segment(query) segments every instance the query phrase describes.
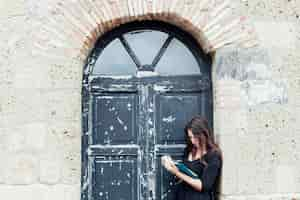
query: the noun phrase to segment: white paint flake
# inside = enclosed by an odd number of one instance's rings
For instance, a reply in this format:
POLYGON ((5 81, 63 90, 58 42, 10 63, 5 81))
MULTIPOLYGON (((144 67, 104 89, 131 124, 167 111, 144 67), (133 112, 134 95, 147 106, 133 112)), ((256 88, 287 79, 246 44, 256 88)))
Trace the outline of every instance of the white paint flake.
POLYGON ((172 86, 158 85, 154 85, 154 90, 160 92, 164 92, 169 90, 173 88, 172 86))
POLYGON ((120 154, 124 152, 124 150, 121 150, 117 153, 120 154))
POLYGON ((109 127, 112 132, 114 130, 114 126, 112 125, 109 127))
POLYGON ((110 107, 112 108, 109 108, 110 113, 111 112, 115 110, 115 107, 110 107))
POLYGON ((167 123, 171 123, 177 119, 171 115, 167 117, 164 117, 162 120, 162 121, 167 123))
POLYGON ((115 80, 122 79, 130 79, 134 76, 130 75, 122 75, 114 76, 110 75, 104 76, 106 75, 100 75, 102 76, 98 76, 96 77, 105 78, 110 78, 115 80))
POLYGON ((133 144, 129 145, 90 145, 90 148, 139 148, 139 145, 133 144))
POLYGON ((118 122, 122 125, 125 123, 118 117, 117 118, 118 122))
MULTIPOLYGON (((101 96, 98 98, 103 99, 113 99, 113 97, 111 96, 101 96)), ((110 101, 107 101, 107 103, 110 103, 110 101)))
POLYGON ((154 129, 153 131, 152 127, 149 131, 149 135, 152 136, 153 136, 154 129))
POLYGON ((136 76, 139 77, 148 77, 151 76, 149 77, 154 76, 158 76, 158 73, 157 72, 147 71, 138 71, 136 76))
POLYGON ((111 142, 111 140, 112 139, 108 138, 104 140, 105 145, 106 144, 110 144, 111 142))
POLYGON ((153 125, 153 123, 151 119, 149 119, 148 122, 150 125, 153 125))

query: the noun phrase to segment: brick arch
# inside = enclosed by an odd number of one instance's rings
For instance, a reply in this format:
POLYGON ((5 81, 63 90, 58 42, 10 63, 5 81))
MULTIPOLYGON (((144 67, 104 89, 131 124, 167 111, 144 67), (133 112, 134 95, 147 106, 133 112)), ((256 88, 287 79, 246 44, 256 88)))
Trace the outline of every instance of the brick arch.
POLYGON ((43 25, 55 35, 53 41, 49 44, 45 43, 36 45, 44 50, 54 45, 56 49, 62 47, 57 44, 65 43, 62 52, 76 54, 75 49, 80 58, 85 59, 94 45, 97 39, 106 32, 124 23, 140 20, 158 20, 174 24, 193 35, 205 52, 210 53, 215 51, 220 48, 230 44, 242 47, 248 47, 256 45, 256 37, 252 26, 244 16, 240 15, 230 0, 133 0, 70 0, 58 2, 54 4, 48 17, 48 23, 43 25), (74 41, 78 43, 74 45, 74 41))

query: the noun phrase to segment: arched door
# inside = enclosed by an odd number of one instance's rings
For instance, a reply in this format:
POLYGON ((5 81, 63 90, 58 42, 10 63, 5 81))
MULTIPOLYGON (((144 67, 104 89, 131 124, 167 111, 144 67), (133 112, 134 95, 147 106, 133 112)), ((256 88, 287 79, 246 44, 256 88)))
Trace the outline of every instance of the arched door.
POLYGON ((162 155, 169 154, 174 158, 180 160, 185 144, 183 128, 187 121, 197 114, 207 116, 212 126, 212 106, 210 68, 210 60, 208 56, 204 55, 191 36, 173 26, 159 22, 137 22, 122 26, 108 33, 99 40, 89 58, 84 72, 83 87, 83 105, 82 167, 82 199, 91 200, 132 200, 153 199, 160 200, 173 198, 173 190, 176 185, 172 176, 162 168, 160 161, 162 155))

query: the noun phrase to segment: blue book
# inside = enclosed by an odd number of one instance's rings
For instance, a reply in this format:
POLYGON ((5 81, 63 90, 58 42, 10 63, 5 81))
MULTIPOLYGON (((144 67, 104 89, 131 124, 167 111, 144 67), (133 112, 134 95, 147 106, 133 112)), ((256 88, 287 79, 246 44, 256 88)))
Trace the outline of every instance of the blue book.
POLYGON ((197 178, 199 178, 198 174, 197 174, 187 167, 185 164, 181 163, 175 163, 175 164, 180 171, 193 178, 199 179, 197 178))

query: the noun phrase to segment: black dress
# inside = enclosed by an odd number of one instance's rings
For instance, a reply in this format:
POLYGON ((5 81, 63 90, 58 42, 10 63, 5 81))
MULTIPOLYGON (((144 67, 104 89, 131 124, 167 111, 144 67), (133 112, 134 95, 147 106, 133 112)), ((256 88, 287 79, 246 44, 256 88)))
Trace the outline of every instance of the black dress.
POLYGON ((188 154, 186 150, 183 159, 183 163, 189 167, 193 171, 198 174, 202 183, 202 191, 198 191, 184 181, 177 185, 176 192, 176 196, 175 200, 215 200, 216 185, 221 171, 222 162, 220 156, 217 152, 208 152, 200 159, 195 160, 191 161, 188 160, 188 154))

